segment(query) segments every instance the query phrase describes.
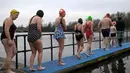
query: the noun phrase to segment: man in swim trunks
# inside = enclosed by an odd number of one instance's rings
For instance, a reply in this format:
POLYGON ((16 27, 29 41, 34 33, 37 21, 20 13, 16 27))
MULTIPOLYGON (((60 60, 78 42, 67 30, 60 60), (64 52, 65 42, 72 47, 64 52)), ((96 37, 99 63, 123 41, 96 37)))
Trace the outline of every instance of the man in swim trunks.
POLYGON ((104 18, 100 21, 98 25, 101 30, 102 34, 104 38, 103 40, 104 44, 104 50, 107 50, 108 40, 110 32, 110 27, 112 24, 112 22, 110 18, 110 14, 108 12, 105 17, 106 18, 104 18))

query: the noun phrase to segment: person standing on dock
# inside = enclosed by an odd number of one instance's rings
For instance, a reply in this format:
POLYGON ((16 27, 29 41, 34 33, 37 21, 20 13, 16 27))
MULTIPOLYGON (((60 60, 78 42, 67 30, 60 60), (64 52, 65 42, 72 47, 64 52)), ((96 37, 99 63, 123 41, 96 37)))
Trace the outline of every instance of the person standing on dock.
POLYGON ((118 43, 120 47, 122 47, 122 43, 124 35, 125 25, 124 20, 123 22, 122 17, 118 16, 118 20, 116 21, 117 25, 116 23, 117 33, 118 43))
POLYGON ((59 14, 60 15, 56 18, 55 23, 55 27, 56 25, 54 33, 54 37, 57 41, 59 45, 59 49, 58 58, 58 65, 65 65, 65 64, 62 60, 62 54, 64 47, 64 42, 65 36, 64 31, 67 30, 66 23, 65 19, 64 18, 66 14, 65 10, 64 9, 60 9, 59 14))
POLYGON ((116 43, 116 36, 117 32, 116 27, 115 28, 116 22, 114 20, 112 23, 112 26, 110 26, 110 39, 111 37, 110 43, 111 47, 115 47, 116 43))
POLYGON ((42 20, 44 13, 42 10, 38 10, 36 13, 36 15, 35 15, 30 19, 29 24, 28 39, 27 37, 32 53, 30 59, 30 71, 33 71, 37 69, 34 69, 33 64, 34 64, 34 60, 37 52, 38 50, 38 70, 43 70, 46 68, 41 66, 41 65, 43 54, 43 48, 41 39, 40 39, 42 35, 41 36, 42 30, 42 20))
POLYGON ((108 42, 110 31, 110 27, 112 24, 112 22, 110 18, 110 14, 108 12, 105 17, 99 22, 98 26, 101 30, 102 34, 104 38, 103 40, 104 44, 104 50, 108 50, 107 47, 107 45, 110 43, 108 42))
POLYGON ((83 27, 82 23, 83 25, 83 21, 80 17, 78 20, 78 22, 74 27, 76 40, 77 42, 77 55, 76 53, 77 58, 81 59, 79 58, 81 58, 80 53, 83 49, 84 47, 84 40, 85 40, 83 27))
POLYGON ((91 15, 90 17, 89 15, 85 24, 84 31, 86 34, 87 41, 88 43, 86 51, 86 55, 89 56, 90 54, 94 54, 93 53, 91 49, 92 43, 92 39, 94 35, 93 30, 93 23, 91 15))
POLYGON ((12 11, 11 9, 10 16, 4 20, 3 25, 3 31, 1 35, 1 40, 3 45, 5 49, 6 55, 6 59, 4 64, 1 69, 5 69, 6 71, 6 73, 16 73, 12 71, 10 67, 11 65, 11 61, 14 56, 15 56, 16 52, 16 46, 14 40, 14 35, 16 30, 16 26, 13 21, 17 19, 19 15, 19 11, 18 11, 14 9, 12 11))

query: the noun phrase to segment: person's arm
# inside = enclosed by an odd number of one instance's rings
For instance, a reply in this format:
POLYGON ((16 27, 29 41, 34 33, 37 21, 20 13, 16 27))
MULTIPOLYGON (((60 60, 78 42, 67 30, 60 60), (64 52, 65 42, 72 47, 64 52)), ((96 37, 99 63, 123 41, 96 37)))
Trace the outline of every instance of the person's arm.
POLYGON ((93 26, 93 22, 91 22, 91 30, 94 37, 93 26))
POLYGON ((84 30, 82 24, 81 26, 81 30, 84 40, 85 40, 84 30))
POLYGON ((55 26, 57 27, 60 22, 60 21, 57 17, 55 21, 55 26))
POLYGON ((74 24, 74 32, 76 29, 77 24, 74 24))
POLYGON ((5 20, 5 27, 4 28, 5 34, 8 40, 12 40, 11 39, 9 31, 10 27, 12 23, 12 20, 8 18, 5 20))
POLYGON ((98 24, 99 33, 101 30, 101 20, 98 24))
POLYGON ((117 35, 117 30, 115 26, 115 32, 117 35))
POLYGON ((110 26, 112 26, 112 20, 111 19, 109 20, 110 26))
POLYGON ((86 22, 83 26, 84 34, 86 30, 86 22))
POLYGON ((62 19, 63 26, 64 30, 67 30, 66 23, 65 19, 62 19))
POLYGON ((40 32, 42 32, 42 20, 39 16, 37 19, 37 30, 40 32))

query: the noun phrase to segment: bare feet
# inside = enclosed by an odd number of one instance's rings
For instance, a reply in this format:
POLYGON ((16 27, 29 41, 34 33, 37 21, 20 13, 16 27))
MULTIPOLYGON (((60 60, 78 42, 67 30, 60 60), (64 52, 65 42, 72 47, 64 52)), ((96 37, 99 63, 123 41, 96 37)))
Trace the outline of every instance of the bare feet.
POLYGON ((88 53, 84 53, 89 57, 90 55, 88 53))
POLYGON ((90 54, 95 54, 92 52, 90 52, 90 54))
POLYGON ((66 64, 63 62, 59 62, 58 65, 63 66, 66 64))
POLYGON ((76 55, 77 58, 80 59, 81 59, 81 56, 80 55, 76 55))
POLYGON ((104 48, 105 51, 108 51, 110 49, 104 48))
POLYGON ((38 69, 32 68, 30 68, 30 71, 36 71, 38 69))
POLYGON ((16 73, 14 72, 9 69, 9 70, 6 71, 6 73, 16 73))
POLYGON ((38 67, 38 70, 43 70, 47 67, 43 67, 42 66, 38 67))

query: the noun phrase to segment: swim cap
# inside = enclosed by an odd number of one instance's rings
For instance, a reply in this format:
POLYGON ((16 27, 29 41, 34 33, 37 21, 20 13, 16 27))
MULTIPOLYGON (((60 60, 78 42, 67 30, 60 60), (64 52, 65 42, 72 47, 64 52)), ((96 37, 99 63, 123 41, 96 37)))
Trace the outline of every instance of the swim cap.
POLYGON ((91 20, 92 22, 92 17, 90 16, 88 16, 87 20, 91 20))
POLYGON ((78 21, 78 23, 82 24, 83 22, 82 18, 79 18, 78 21))
POLYGON ((65 11, 64 9, 60 9, 59 13, 60 15, 66 12, 65 11))
POLYGON ((37 16, 42 17, 43 17, 44 13, 42 10, 38 10, 36 14, 37 16))
POLYGON ((107 12, 106 17, 110 17, 110 14, 108 13, 107 12))
POLYGON ((15 9, 14 9, 10 11, 10 15, 12 15, 20 12, 15 9))

